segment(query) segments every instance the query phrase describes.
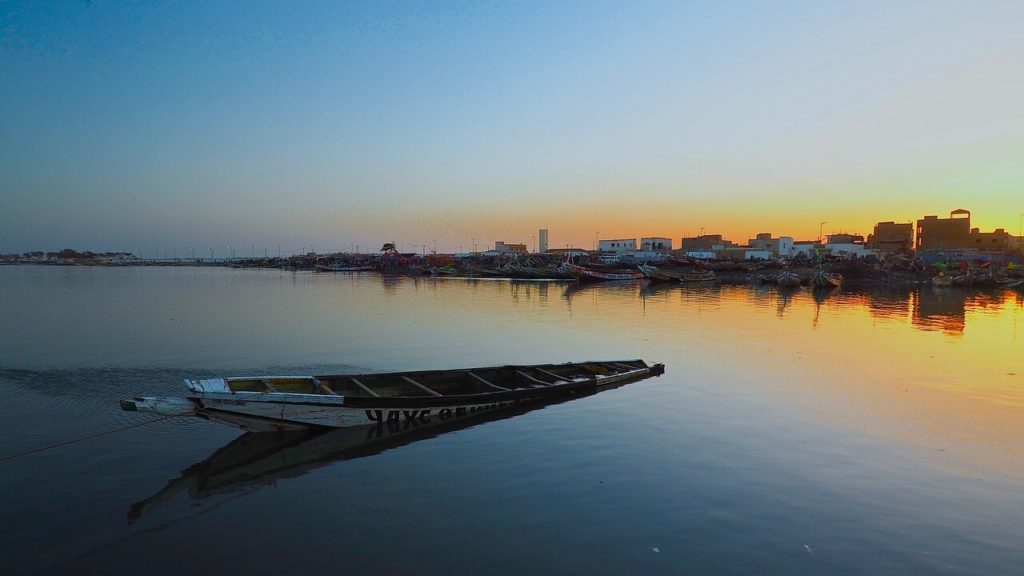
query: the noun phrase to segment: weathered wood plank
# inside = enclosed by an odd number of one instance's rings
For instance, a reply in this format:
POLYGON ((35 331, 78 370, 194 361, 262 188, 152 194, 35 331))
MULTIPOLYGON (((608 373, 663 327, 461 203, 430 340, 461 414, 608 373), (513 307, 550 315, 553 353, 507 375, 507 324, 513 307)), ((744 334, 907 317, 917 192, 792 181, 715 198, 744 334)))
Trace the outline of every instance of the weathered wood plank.
POLYGON ((314 383, 319 390, 324 394, 337 396, 338 394, 324 382, 318 379, 314 378, 314 383))
POLYGON ((440 396, 443 395, 414 380, 406 376, 401 376, 402 380, 414 386, 424 392, 436 396, 440 396))
POLYGON ((361 390, 368 395, 374 397, 379 397, 379 395, 371 389, 365 385, 356 378, 351 376, 350 380, 361 390))
POLYGON ((490 382, 471 371, 467 374, 482 384, 491 388, 496 389, 502 391, 508 391, 511 389, 500 386, 494 384, 490 382))
POLYGON ((531 382, 547 387, 552 385, 552 384, 541 380, 529 375, 524 372, 520 370, 516 370, 517 374, 531 382))
POLYGON ((570 379, 553 373, 537 367, 533 369, 541 373, 551 377, 558 381, 569 381, 570 379))

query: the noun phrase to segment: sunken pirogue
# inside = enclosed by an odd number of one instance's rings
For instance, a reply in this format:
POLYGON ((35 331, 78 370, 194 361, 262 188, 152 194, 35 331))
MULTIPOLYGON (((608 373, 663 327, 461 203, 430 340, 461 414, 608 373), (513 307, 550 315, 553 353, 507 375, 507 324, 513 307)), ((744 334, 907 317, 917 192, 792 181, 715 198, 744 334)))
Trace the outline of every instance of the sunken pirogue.
POLYGON ((189 393, 183 397, 138 397, 121 401, 121 409, 168 415, 192 415, 220 421, 253 431, 270 431, 322 427, 336 428, 394 421, 413 420, 423 423, 432 419, 443 421, 484 410, 493 410, 521 404, 548 401, 662 374, 665 367, 661 364, 649 365, 642 360, 508 366, 464 369, 365 374, 269 377, 243 377, 185 380, 189 393))

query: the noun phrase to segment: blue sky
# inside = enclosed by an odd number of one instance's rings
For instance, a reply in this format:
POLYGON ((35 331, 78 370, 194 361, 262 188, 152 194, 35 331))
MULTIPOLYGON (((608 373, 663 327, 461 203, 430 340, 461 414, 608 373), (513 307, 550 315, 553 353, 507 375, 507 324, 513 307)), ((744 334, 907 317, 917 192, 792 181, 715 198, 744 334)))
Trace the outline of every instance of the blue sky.
POLYGON ((454 249, 501 240, 526 242, 539 226, 551 228, 552 244, 591 245, 594 236, 691 235, 702 228, 742 240, 760 230, 814 237, 821 220, 838 229, 867 233, 875 220, 905 220, 966 206, 982 228, 1016 228, 1024 199, 1024 2, 829 3, 615 2, 462 3, 384 2, 227 3, 95 2, 0 2, 0 173, 0 252, 72 247, 152 252, 193 246, 225 253, 228 246, 341 249, 390 241, 454 249))

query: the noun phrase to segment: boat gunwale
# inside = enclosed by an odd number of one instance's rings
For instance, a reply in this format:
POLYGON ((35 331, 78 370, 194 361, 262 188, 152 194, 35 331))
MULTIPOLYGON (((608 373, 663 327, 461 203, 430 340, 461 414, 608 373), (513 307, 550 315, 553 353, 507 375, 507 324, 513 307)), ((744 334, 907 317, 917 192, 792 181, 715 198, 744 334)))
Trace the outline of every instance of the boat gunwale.
MULTIPOLYGON (((631 368, 606 375, 596 374, 570 379, 542 387, 538 386, 468 394, 380 396, 369 396, 340 394, 332 395, 316 393, 236 390, 224 391, 200 391, 190 388, 189 399, 225 402, 251 402, 365 408, 451 406, 505 402, 547 397, 576 392, 581 389, 596 389, 606 385, 647 375, 659 374, 658 364, 649 365, 643 360, 630 360, 517 366, 513 365, 478 368, 353 375, 282 377, 289 379, 304 379, 312 382, 366 376, 378 376, 395 377, 418 374, 432 374, 449 372, 466 374, 487 370, 504 369, 537 368, 543 366, 582 367, 588 364, 594 364, 617 370, 614 364, 618 363, 631 368)), ((234 377, 209 380, 222 380, 226 384, 233 380, 273 380, 273 377, 234 377)))

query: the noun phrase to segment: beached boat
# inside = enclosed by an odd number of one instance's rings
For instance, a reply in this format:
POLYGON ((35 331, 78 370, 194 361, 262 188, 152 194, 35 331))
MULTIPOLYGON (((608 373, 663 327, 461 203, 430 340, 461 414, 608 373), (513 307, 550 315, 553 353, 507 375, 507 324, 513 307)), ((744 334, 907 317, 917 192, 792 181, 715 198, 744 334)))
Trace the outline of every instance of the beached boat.
POLYGON ((777 276, 776 281, 777 285, 782 288, 788 288, 799 287, 801 283, 799 276, 791 272, 782 272, 777 276))
POLYGON ((689 283, 712 282, 716 280, 716 276, 714 272, 710 270, 698 270, 696 271, 686 272, 681 274, 679 280, 684 283, 689 283))
POLYGON ((224 422, 252 431, 271 431, 320 427, 335 428, 405 420, 445 419, 469 413, 510 407, 527 403, 550 401, 664 373, 663 364, 649 365, 641 360, 615 361, 386 373, 280 377, 245 377, 184 380, 189 393, 182 397, 138 397, 121 401, 121 409, 168 415, 192 415, 224 422))
POLYGON ((637 267, 643 275, 648 279, 655 282, 669 282, 678 281, 679 279, 678 275, 651 265, 642 264, 637 267))
POLYGON ((331 265, 319 264, 315 267, 318 271, 329 272, 349 272, 372 271, 376 269, 374 266, 366 265, 331 265))
POLYGON ((838 273, 831 273, 823 270, 819 270, 811 277, 811 284, 816 288, 827 288, 829 289, 839 287, 843 281, 843 276, 838 273))
POLYGON ((597 281, 639 280, 644 278, 644 274, 639 271, 603 271, 576 265, 569 263, 563 263, 559 269, 560 271, 570 275, 582 281, 592 280, 597 281))

